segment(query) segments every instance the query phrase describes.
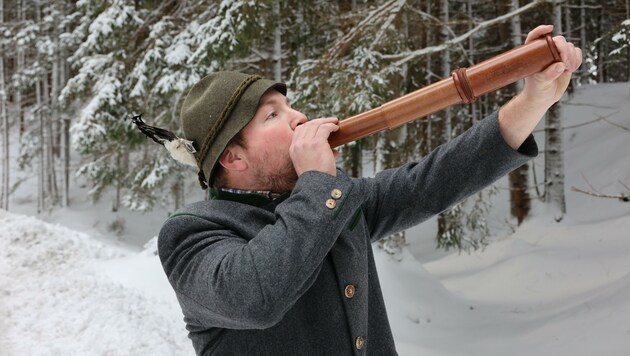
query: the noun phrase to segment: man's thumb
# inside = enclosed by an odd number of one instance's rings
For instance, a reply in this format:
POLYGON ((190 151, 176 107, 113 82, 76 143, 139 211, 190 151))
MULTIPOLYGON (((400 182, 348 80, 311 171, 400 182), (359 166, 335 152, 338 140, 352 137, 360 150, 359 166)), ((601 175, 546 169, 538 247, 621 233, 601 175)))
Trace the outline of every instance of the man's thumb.
POLYGON ((566 65, 562 62, 558 62, 548 67, 544 72, 545 79, 549 81, 552 81, 558 78, 566 69, 566 65))

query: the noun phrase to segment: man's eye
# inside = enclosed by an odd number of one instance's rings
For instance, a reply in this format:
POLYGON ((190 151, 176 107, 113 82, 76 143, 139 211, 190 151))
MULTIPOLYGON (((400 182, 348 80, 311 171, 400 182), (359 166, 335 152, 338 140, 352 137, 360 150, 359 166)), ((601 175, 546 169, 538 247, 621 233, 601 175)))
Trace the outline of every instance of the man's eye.
POLYGON ((268 117, 267 118, 267 119, 271 119, 277 117, 278 115, 278 113, 277 112, 274 112, 270 113, 268 117))

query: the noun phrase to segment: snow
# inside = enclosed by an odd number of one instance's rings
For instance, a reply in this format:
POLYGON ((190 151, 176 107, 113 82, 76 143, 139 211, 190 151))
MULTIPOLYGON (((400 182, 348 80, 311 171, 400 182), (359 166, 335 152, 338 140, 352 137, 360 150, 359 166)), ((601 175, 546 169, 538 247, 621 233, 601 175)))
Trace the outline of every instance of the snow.
MULTIPOLYGON (((623 355, 630 349, 630 305, 624 302, 630 294, 630 266, 627 262, 630 251, 629 235, 630 217, 624 216, 593 224, 572 226, 552 225, 536 218, 528 221, 512 236, 489 246, 485 251, 467 255, 454 254, 422 266, 416 261, 409 261, 409 274, 420 277, 424 274, 432 277, 426 285, 435 293, 427 299, 426 292, 409 291, 416 297, 408 299, 423 307, 403 311, 420 322, 415 326, 407 321, 398 334, 402 352, 408 343, 426 345, 423 355, 516 355, 596 355, 623 355), (462 345, 451 345, 447 341, 453 334, 462 345), (414 272, 424 268, 426 272, 414 272), (434 340, 442 340, 433 346, 434 340)), ((390 282, 388 278, 383 289, 390 290, 387 286, 390 282)), ((391 263, 385 258, 382 262, 391 263)))
MULTIPOLYGON (((505 223, 508 211, 505 179, 499 182, 500 193, 493 197, 493 211, 488 221, 497 234, 484 250, 463 254, 433 250, 435 226, 431 221, 409 231, 407 235, 408 244, 399 255, 392 256, 375 247, 375 255, 393 332, 400 356, 529 355, 621 356, 629 354, 630 340, 630 204, 613 199, 597 198, 570 190, 572 186, 611 195, 629 193, 630 179, 630 132, 612 125, 605 120, 630 128, 630 89, 627 83, 580 87, 563 111, 565 130, 565 168, 568 212, 560 223, 555 223, 542 204, 535 201, 532 216, 511 234, 512 226, 505 223)), ((193 351, 185 330, 180 309, 155 253, 155 234, 167 212, 142 215, 109 212, 103 203, 94 207, 83 205, 74 196, 74 207, 55 212, 38 214, 32 210, 34 185, 27 181, 16 190, 11 205, 12 212, 0 211, 0 355, 43 354, 68 355, 191 355, 193 351), (103 227, 111 220, 125 218, 124 240, 135 244, 129 245, 103 227)), ((543 163, 541 156, 534 161, 540 183, 543 163)))
POLYGON ((22 215, 17 215, 0 210, 0 223, 3 227, 0 237, 2 272, 0 279, 1 317, 6 329, 0 343, 0 350, 7 355, 34 355, 38 354, 69 355, 167 355, 190 354, 192 347, 182 332, 184 325, 176 299, 168 284, 155 255, 147 256, 147 252, 136 254, 98 241, 84 234, 22 215))
POLYGON ((185 43, 177 43, 168 50, 167 49, 167 53, 165 57, 165 61, 169 64, 173 65, 182 64, 191 54, 189 46, 185 43))

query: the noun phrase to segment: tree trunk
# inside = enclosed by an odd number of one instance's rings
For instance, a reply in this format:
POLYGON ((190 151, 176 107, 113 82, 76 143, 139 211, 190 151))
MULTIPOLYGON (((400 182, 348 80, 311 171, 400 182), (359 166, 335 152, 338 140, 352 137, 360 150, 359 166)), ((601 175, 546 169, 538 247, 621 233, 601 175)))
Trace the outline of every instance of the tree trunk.
MULTIPOLYGON (((0 208, 3 209, 8 210, 9 206, 9 179, 10 171, 9 148, 9 124, 7 108, 7 96, 4 71, 4 45, 0 45, 0 120, 2 124, 3 148, 2 177, 0 185, 0 208)), ((0 27, 4 22, 4 0, 0 0, 0 27)))
POLYGON ((42 111, 42 103, 41 82, 37 79, 35 83, 36 97, 36 107, 35 114, 38 119, 39 125, 39 143, 38 154, 39 158, 38 175, 38 213, 41 213, 45 207, 44 200, 45 202, 44 181, 45 170, 44 168, 45 164, 44 153, 44 125, 42 111))
MULTIPOLYGON (((583 63, 586 63, 587 46, 586 37, 586 17, 585 0, 581 0, 580 5, 581 6, 580 11, 580 46, 583 50, 583 63)), ((588 75, 588 71, 586 65, 582 65, 579 70, 580 74, 580 79, 585 79, 588 75)), ((585 84, 587 83, 582 83, 585 84)))
MULTIPOLYGON (((46 207, 46 165, 45 142, 45 127, 43 111, 43 98, 41 77, 38 73, 35 83, 36 107, 35 113, 39 126, 39 143, 38 154, 39 158, 38 177, 38 213, 41 213, 46 207)), ((41 21, 41 15, 39 3, 36 3, 35 8, 36 23, 39 24, 41 21)))
MULTIPOLYGON (((61 179, 62 181, 62 198, 61 205, 65 207, 70 206, 70 151, 70 118, 61 114, 61 108, 59 107, 58 98, 59 93, 58 92, 54 98, 57 107, 58 117, 61 126, 59 143, 60 147, 60 156, 62 167, 61 179)), ((58 78, 59 86, 63 86, 67 81, 67 61, 65 60, 68 56, 66 47, 62 46, 59 50, 58 67, 58 78)))
MULTIPOLYGON (((426 119, 426 140, 427 152, 430 152, 433 148, 433 122, 434 114, 430 114, 426 119)), ((430 76, 432 72, 432 57, 430 53, 426 57, 426 74, 427 84, 431 82, 430 76)), ((432 43, 431 39, 431 35, 432 31, 426 29, 425 34, 425 45, 428 46, 432 43)), ((432 2, 431 0, 427 0, 426 7, 426 13, 431 15, 432 2)))
MULTIPOLYGON (((565 5, 564 10, 564 20, 563 35, 568 39, 573 38, 572 34, 573 30, 571 15, 571 7, 565 5)), ((571 96, 576 86, 576 80, 575 76, 571 76, 571 77, 567 93, 571 96)))
POLYGON ((70 139, 70 118, 63 118, 62 123, 62 138, 61 142, 62 156, 62 162, 63 166, 62 175, 63 192, 62 195, 62 206, 66 207, 70 206, 70 139))
MULTIPOLYGON (((461 209, 455 206, 439 214, 437 220, 438 225, 437 240, 438 247, 442 247, 448 250, 451 247, 462 248, 461 239, 462 241, 463 230, 461 209)), ((447 0, 441 0, 440 5, 441 18, 443 23, 441 30, 442 37, 441 41, 448 41, 449 33, 448 28, 450 19, 449 4, 447 0)), ((449 141, 452 137, 453 133, 452 116, 450 108, 447 108, 443 114, 444 121, 442 127, 442 136, 441 143, 449 141)), ((450 76, 450 63, 451 61, 449 49, 445 49, 442 53, 441 62, 442 60, 441 74, 443 78, 450 76)))
POLYGON ((112 203, 112 212, 116 212, 119 210, 121 201, 122 180, 121 178, 122 172, 127 171, 123 167, 122 151, 118 151, 116 154, 116 164, 115 183, 115 194, 114 199, 112 203))
MULTIPOLYGON (((473 124, 479 121, 478 112, 477 107, 478 109, 479 103, 476 101, 470 105, 471 123, 473 124)), ((472 63, 475 63, 474 51, 474 43, 473 36, 470 36, 468 40, 468 46, 469 58, 472 63)), ((472 8, 473 0, 467 0, 467 7, 468 17, 473 20, 474 17, 472 8)), ((469 23, 468 30, 470 30, 475 26, 471 20, 469 23)))
MULTIPOLYGON (((518 46, 522 44, 522 30, 520 18, 520 15, 516 15, 511 17, 510 21, 511 37, 512 46, 514 47, 518 46)), ((517 10, 519 7, 519 0, 510 0, 510 6, 509 11, 511 12, 517 10)), ((523 81, 516 81, 516 91, 519 93, 523 86, 523 81)))
MULTIPOLYGON (((442 18, 443 24, 441 30, 442 37, 442 41, 446 41, 449 37, 449 33, 448 29, 450 17, 449 8, 449 2, 446 0, 441 0, 441 8, 442 18)), ((443 142, 449 141, 452 137, 452 113, 450 108, 446 108, 444 112, 445 116, 444 133, 444 138, 443 142)), ((451 62, 450 55, 450 51, 448 48, 442 51, 442 74, 441 72, 442 78, 447 78, 450 74, 451 62)))
MULTIPOLYGON (((627 81, 630 82, 630 46, 629 46, 627 47, 626 48, 626 54, 627 64, 626 68, 627 74, 627 81)), ((630 19, 630 0, 626 0, 625 3, 626 15, 626 19, 630 19)))
POLYGON ((297 36, 298 42, 296 52, 297 62, 299 63, 305 59, 305 52, 306 42, 302 39, 306 39, 305 34, 306 23, 304 17, 305 5, 303 1, 299 1, 297 5, 296 16, 297 28, 299 32, 297 36))
MULTIPOLYGON (((528 215, 531 209, 531 198, 528 192, 529 179, 529 168, 528 163, 509 173, 510 191, 510 207, 511 215, 517 219, 517 224, 520 225, 528 215)), ((520 15, 516 15, 511 18, 510 23, 510 27, 512 47, 516 47, 522 44, 522 31, 520 19, 520 15)), ((519 8, 519 0, 510 0, 510 4, 509 13, 519 8)), ((514 90, 516 94, 521 91, 523 86, 523 82, 519 81, 515 83, 514 90)))
MULTIPOLYGON (((61 110, 59 100, 60 91, 63 84, 63 59, 61 55, 61 50, 62 44, 60 40, 61 29, 57 27, 53 30, 54 42, 54 51, 51 76, 50 109, 50 144, 51 180, 53 183, 55 201, 63 206, 67 206, 65 187, 65 181, 64 181, 61 194, 63 201, 60 202, 59 188, 57 184, 57 162, 62 156, 61 145, 62 147, 63 133, 65 123, 61 116, 61 110)), ((56 12, 54 10, 55 22, 60 22, 63 15, 64 17, 64 9, 62 4, 57 3, 56 12)), ((62 172, 63 177, 66 172, 62 172)))
MULTIPOLYGON (((600 83, 606 83, 606 78, 604 75, 604 64, 605 50, 605 45, 606 41, 599 41, 597 47, 597 53, 598 51, 597 60, 597 72, 598 76, 597 81, 600 83)), ((599 10, 599 30, 600 36, 605 33, 604 24, 604 7, 602 6, 599 10)))
POLYGON ((174 198, 174 210, 176 211, 183 207, 185 203, 185 187, 184 183, 185 179, 182 175, 182 179, 178 179, 171 187, 171 191, 174 198))
MULTIPOLYGON (((561 103, 559 102, 550 108, 546 116, 545 123, 546 130, 545 155, 545 200, 553 215, 556 221, 561 221, 566 213, 566 206, 564 188, 563 135, 561 116, 561 103)), ((558 32, 562 32, 561 11, 560 3, 557 0, 554 4, 554 26, 558 32)))
POLYGON ((545 122, 546 130, 545 155, 545 201, 550 208, 555 220, 560 222, 566 212, 566 208, 564 188, 564 174, 563 149, 561 113, 561 108, 560 103, 557 103, 550 108, 546 116, 545 122))
POLYGON ((282 81, 282 39, 281 35, 282 31, 281 20, 282 17, 280 11, 280 0, 275 0, 273 4, 273 12, 277 22, 274 31, 274 80, 279 82, 282 81))
POLYGON ((45 154, 45 191, 49 207, 58 203, 58 189, 56 181, 54 146, 53 112, 51 109, 51 102, 50 104, 51 93, 48 81, 48 72, 45 68, 42 74, 43 104, 42 116, 44 120, 44 138, 45 140, 42 146, 45 154))
MULTIPOLYGON (((15 89, 14 87, 15 97, 15 101, 16 117, 19 124, 19 136, 18 141, 21 145, 23 135, 25 131, 24 112, 22 108, 22 94, 21 82, 15 89)), ((16 45, 16 73, 22 73, 24 69, 25 59, 24 49, 22 44, 18 42, 16 45)), ((18 21, 24 23, 25 20, 23 0, 17 0, 17 15, 18 21)))

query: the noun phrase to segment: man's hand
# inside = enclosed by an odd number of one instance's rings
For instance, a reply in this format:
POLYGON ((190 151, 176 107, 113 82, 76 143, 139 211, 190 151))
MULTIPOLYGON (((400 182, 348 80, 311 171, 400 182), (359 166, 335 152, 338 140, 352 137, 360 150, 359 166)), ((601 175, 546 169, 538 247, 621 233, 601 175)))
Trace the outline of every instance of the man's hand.
POLYGON ((295 169, 298 176, 307 171, 317 171, 336 176, 336 169, 335 158, 340 154, 335 150, 331 149, 328 140, 330 133, 337 131, 339 128, 337 118, 324 118, 309 121, 295 128, 289 153, 295 169))
MULTIPOLYGON (((560 54, 562 61, 554 63, 542 71, 526 78, 523 90, 499 110, 499 125, 500 131, 506 142, 514 149, 518 149, 533 130, 549 108, 560 99, 568 87, 572 73, 582 64, 582 51, 571 43, 567 42, 563 36, 554 36, 553 40, 560 54)), ((553 30, 553 25, 542 25, 537 27, 529 33, 525 42, 528 43, 553 30)))
MULTIPOLYGON (((572 73, 578 69, 582 62, 582 53, 581 49, 576 47, 562 36, 554 36, 553 40, 560 54, 562 61, 554 63, 541 72, 525 78, 525 84, 522 94, 529 100, 538 105, 543 105, 548 108, 560 99, 568 87, 572 73)), ((526 44, 553 30, 553 25, 542 25, 529 32, 525 42, 526 44)))

